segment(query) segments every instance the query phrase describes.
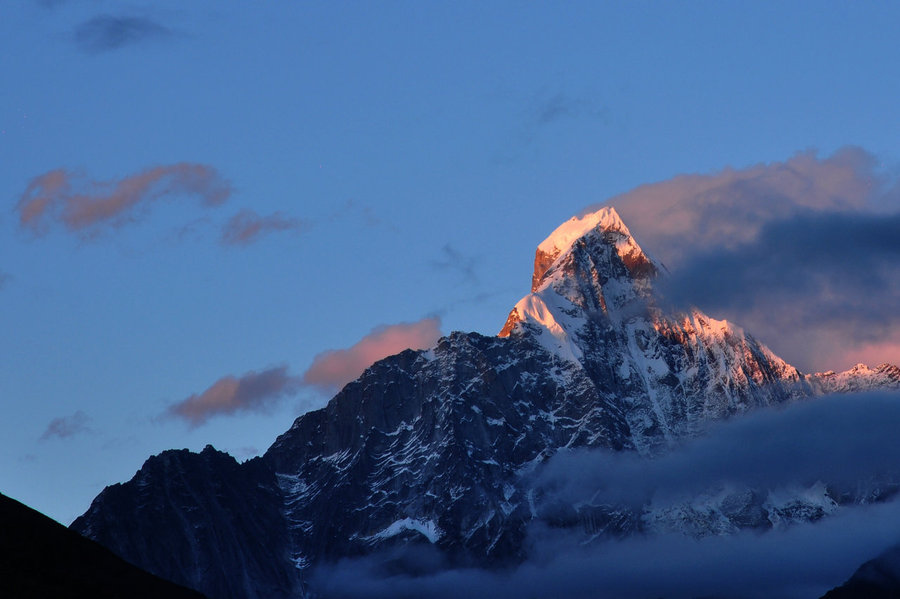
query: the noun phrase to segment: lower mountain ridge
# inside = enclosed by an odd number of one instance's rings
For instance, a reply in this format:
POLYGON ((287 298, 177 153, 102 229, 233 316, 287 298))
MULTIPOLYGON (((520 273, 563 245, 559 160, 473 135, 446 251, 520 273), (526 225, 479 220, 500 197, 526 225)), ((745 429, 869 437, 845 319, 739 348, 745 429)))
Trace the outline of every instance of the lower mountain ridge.
POLYGON ((843 373, 803 374, 737 327, 694 310, 667 310, 652 285, 666 270, 642 250, 613 209, 605 208, 563 224, 537 248, 531 293, 516 304, 498 336, 454 332, 423 352, 408 350, 376 362, 321 409, 300 416, 261 457, 241 463, 209 446, 200 453, 170 450, 148 459, 131 481, 106 488, 71 527, 149 571, 217 598, 317 596, 310 579, 317 565, 405 548, 436 550, 444 567, 504 568, 518 564, 528 556, 527 531, 537 523, 580 532, 586 541, 673 529, 695 537, 771 528, 824 518, 839 505, 882 500, 898 490, 893 481, 850 493, 837 493, 820 483, 793 495, 776 497, 763 488, 740 488, 708 498, 658 509, 580 502, 563 506, 533 483, 533 474, 558 451, 593 448, 654 458, 722 419, 834 392, 900 388, 900 369, 887 363, 871 370, 863 364, 843 373))

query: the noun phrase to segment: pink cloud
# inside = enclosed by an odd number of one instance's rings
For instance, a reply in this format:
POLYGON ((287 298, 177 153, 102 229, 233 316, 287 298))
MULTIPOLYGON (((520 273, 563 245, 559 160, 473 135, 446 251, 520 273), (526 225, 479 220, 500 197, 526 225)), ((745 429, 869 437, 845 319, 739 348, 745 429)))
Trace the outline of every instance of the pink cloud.
POLYGON ((352 346, 346 349, 325 351, 315 357, 312 364, 302 377, 304 383, 328 392, 332 392, 360 376, 364 370, 376 361, 407 349, 424 349, 433 346, 441 336, 439 318, 431 317, 412 323, 403 323, 378 327, 352 346))
POLYGON ((282 397, 296 391, 299 385, 299 380, 289 375, 285 365, 258 372, 252 370, 239 377, 229 376, 222 377, 200 394, 194 394, 168 408, 166 414, 186 420, 192 428, 198 427, 215 415, 229 415, 241 412, 263 412, 269 409, 282 397))
POLYGON ((46 233, 50 223, 58 220, 68 231, 91 234, 104 225, 116 227, 139 218, 138 208, 168 196, 184 195, 198 197, 204 205, 213 206, 223 203, 231 193, 231 186, 213 167, 192 163, 179 163, 170 165, 153 167, 118 180, 108 181, 90 181, 75 173, 62 169, 53 170, 36 177, 31 181, 17 204, 20 226, 38 235, 46 233))
MULTIPOLYGON (((687 254, 716 247, 733 247, 754 239, 766 223, 791 217, 803 210, 826 211, 856 211, 889 206, 896 201, 884 201, 891 196, 896 200, 895 191, 887 189, 887 178, 875 171, 877 161, 872 155, 859 148, 847 147, 826 158, 820 158, 812 151, 802 152, 785 161, 760 164, 741 169, 726 168, 717 173, 680 175, 665 181, 641 186, 603 203, 614 206, 642 245, 654 252, 669 266, 676 266, 687 254)), ((597 204, 585 210, 596 210, 597 204)))
POLYGON ((254 211, 245 209, 234 215, 225 225, 222 232, 221 242, 226 245, 247 245, 258 240, 261 236, 274 232, 287 231, 302 232, 308 225, 299 219, 286 217, 277 212, 267 216, 260 216, 254 211))
POLYGON ((837 371, 847 370, 857 363, 864 363, 873 368, 886 362, 900 366, 900 335, 895 332, 892 340, 865 342, 856 341, 850 346, 842 344, 846 339, 840 339, 838 335, 834 335, 832 339, 824 339, 822 344, 816 343, 812 350, 814 356, 818 358, 818 363, 826 365, 837 371))

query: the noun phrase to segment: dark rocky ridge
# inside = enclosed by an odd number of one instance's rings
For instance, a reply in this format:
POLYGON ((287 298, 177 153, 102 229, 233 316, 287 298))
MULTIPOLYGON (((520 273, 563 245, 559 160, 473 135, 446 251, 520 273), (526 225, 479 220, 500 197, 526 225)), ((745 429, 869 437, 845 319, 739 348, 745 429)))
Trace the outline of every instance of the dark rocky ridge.
MULTIPOLYGON (((653 455, 715 420, 828 391, 839 385, 803 375, 739 329, 696 312, 669 314, 657 307, 652 283, 662 270, 639 247, 613 210, 591 215, 590 226, 560 247, 536 256, 533 292, 515 306, 500 337, 454 332, 429 351, 406 351, 377 362, 335 396, 325 408, 300 416, 262 457, 239 465, 232 458, 208 448, 200 454, 171 450, 149 460, 130 482, 107 488, 72 527, 155 573, 199 589, 214 597, 286 597, 298 593, 309 568, 322 561, 367 554, 390 547, 419 545, 437 548, 447 564, 488 566, 515 563, 524 556, 526 528, 539 519, 553 526, 581 528, 587 534, 625 535, 648 526, 644 515, 612 506, 543 505, 527 482, 527 474, 561 448, 591 447, 653 455)), ((738 491, 720 510, 735 528, 759 528, 768 519, 758 492, 738 491)), ((865 389, 884 384, 883 378, 841 373, 841 380, 865 389)), ((715 525, 698 518, 685 533, 709 535, 715 525)), ((799 506, 787 516, 804 519, 807 506, 799 506)))
POLYGON ((202 590, 211 597, 294 597, 299 587, 295 569, 290 567, 287 529, 281 508, 281 496, 272 473, 258 458, 239 465, 233 457, 207 446, 199 455, 186 450, 170 450, 148 459, 131 481, 106 487, 92 504, 103 506, 102 510, 92 510, 90 520, 83 516, 72 524, 73 529, 115 551, 129 561, 179 584, 202 590))

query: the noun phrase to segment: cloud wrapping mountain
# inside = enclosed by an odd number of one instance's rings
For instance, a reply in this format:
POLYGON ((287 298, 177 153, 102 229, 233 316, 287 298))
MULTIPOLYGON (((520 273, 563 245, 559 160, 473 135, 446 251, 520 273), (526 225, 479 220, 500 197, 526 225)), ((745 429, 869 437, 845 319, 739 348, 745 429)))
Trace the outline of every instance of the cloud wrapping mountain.
MULTIPOLYGON (((648 535, 586 545, 583 534, 533 524, 529 534, 530 559, 509 572, 491 572, 480 569, 451 569, 440 557, 396 551, 321 566, 315 574, 313 588, 327 598, 380 598, 486 596, 502 598, 549 597, 637 599, 658 596, 676 599, 703 596, 778 597, 783 599, 816 597, 844 579, 862 562, 900 539, 900 499, 883 504, 844 508, 824 521, 779 529, 697 539, 678 534, 648 535), (408 571, 397 574, 398 562, 408 571)), ((900 481, 900 450, 896 443, 896 427, 900 419, 900 396, 897 392, 834 396, 768 410, 716 425, 708 434, 654 460, 596 449, 556 453, 533 478, 534 487, 551 491, 544 502, 646 502, 693 496, 716 486, 752 484, 772 489, 793 485, 798 488, 817 480, 853 485, 890 474, 900 481)))
POLYGON ((854 361, 900 361, 900 316, 895 308, 900 298, 900 234, 900 190, 895 179, 881 171, 875 156, 852 146, 823 159, 812 152, 801 153, 788 160, 723 171, 708 175, 684 175, 659 183, 641 186, 611 200, 645 247, 669 268, 668 294, 675 301, 696 305, 707 312, 741 324, 804 371, 848 368, 854 361))

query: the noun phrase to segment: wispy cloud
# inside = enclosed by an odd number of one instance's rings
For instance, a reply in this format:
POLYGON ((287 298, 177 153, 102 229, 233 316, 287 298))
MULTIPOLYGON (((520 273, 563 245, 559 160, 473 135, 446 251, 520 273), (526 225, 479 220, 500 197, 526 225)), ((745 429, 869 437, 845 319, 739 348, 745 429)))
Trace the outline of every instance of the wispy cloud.
POLYGON ((78 48, 86 53, 95 54, 117 50, 129 45, 133 45, 151 40, 167 38, 174 35, 172 30, 158 22, 146 17, 128 16, 99 15, 79 24, 74 30, 73 39, 78 48))
MULTIPOLYGON (((735 321, 803 370, 841 369, 857 361, 856 353, 871 354, 869 346, 894 347, 900 344, 900 315, 895 308, 900 297, 900 263, 897 259, 900 192, 895 180, 880 171, 876 158, 859 148, 846 148, 825 159, 806 151, 788 160, 705 175, 686 175, 644 186, 610 200, 640 242, 670 268, 669 292, 673 298, 692 303, 716 316, 735 321)), ((896 353, 883 356, 879 361, 900 361, 896 353)))
POLYGON ((597 118, 604 116, 604 108, 598 103, 587 98, 573 96, 562 92, 558 92, 549 96, 542 94, 536 104, 534 113, 537 125, 546 125, 563 119, 588 117, 597 118))
POLYGON ((399 232, 397 227, 383 218, 370 206, 353 199, 348 199, 325 219, 332 222, 348 219, 359 219, 365 227, 376 228, 381 227, 393 232, 399 232))
POLYGON ((377 360, 407 349, 424 349, 433 346, 441 335, 439 318, 432 317, 411 323, 403 323, 378 327, 349 348, 322 352, 315 357, 312 364, 302 376, 304 384, 312 386, 328 393, 333 393, 345 384, 360 376, 365 369, 377 360))
POLYGON ((98 234, 103 227, 116 227, 139 220, 147 213, 146 208, 155 201, 172 196, 192 196, 199 199, 205 206, 221 205, 231 195, 231 186, 213 167, 194 163, 178 163, 169 165, 153 167, 118 180, 96 181, 64 169, 52 170, 34 178, 21 196, 17 205, 20 227, 37 235, 45 234, 52 223, 61 223, 68 231, 88 237, 98 234))
POLYGON ((458 273, 463 281, 470 284, 478 284, 478 277, 476 271, 478 260, 476 257, 466 255, 456 249, 449 243, 443 246, 441 250, 441 257, 430 262, 432 266, 438 270, 458 273))
POLYGON ((202 393, 194 394, 170 406, 165 415, 185 420, 193 428, 206 423, 210 418, 221 415, 232 415, 238 413, 256 413, 269 411, 282 397, 296 392, 300 383, 299 379, 289 375, 286 366, 280 366, 258 372, 251 371, 237 377, 231 375, 220 378, 202 393))
POLYGON ((230 246, 245 246, 257 241, 266 235, 276 232, 288 232, 299 233, 308 229, 309 225, 305 221, 295 218, 288 217, 278 212, 265 216, 261 216, 252 210, 246 209, 240 211, 227 221, 222 230, 221 243, 230 246))
POLYGON ((41 435, 40 440, 45 441, 53 438, 66 439, 84 433, 90 432, 89 424, 91 419, 84 412, 80 410, 69 416, 55 418, 51 420, 43 434, 41 435))

